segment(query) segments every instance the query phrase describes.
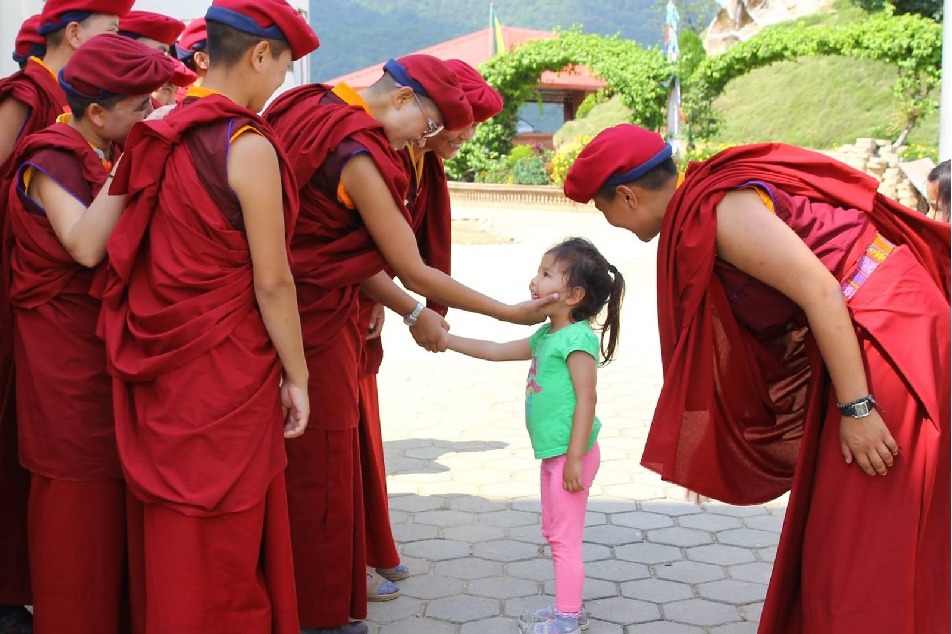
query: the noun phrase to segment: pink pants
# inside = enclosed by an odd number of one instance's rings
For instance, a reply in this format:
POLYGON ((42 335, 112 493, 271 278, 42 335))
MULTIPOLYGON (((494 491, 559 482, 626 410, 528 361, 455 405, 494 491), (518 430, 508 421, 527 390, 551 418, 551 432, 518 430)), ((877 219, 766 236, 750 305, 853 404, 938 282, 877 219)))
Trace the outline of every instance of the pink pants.
POLYGON ((542 533, 551 547, 555 580, 556 610, 565 613, 577 613, 581 608, 585 574, 582 556, 583 536, 587 503, 590 489, 600 464, 600 451, 596 442, 583 459, 583 479, 585 487, 581 492, 571 493, 563 488, 563 466, 566 460, 566 455, 545 459, 541 462, 541 485, 542 533))

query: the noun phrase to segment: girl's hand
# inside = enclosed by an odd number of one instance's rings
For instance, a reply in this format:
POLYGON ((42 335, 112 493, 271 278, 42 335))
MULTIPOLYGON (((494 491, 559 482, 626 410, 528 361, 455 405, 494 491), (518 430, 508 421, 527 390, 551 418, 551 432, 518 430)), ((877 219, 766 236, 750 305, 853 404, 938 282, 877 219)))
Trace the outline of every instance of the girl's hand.
POLYGON ((443 352, 447 349, 449 325, 441 315, 426 307, 419 316, 415 325, 410 327, 410 332, 417 344, 430 352, 443 352))
POLYGON ((518 324, 525 325, 531 325, 540 323, 546 319, 545 315, 542 311, 543 307, 559 299, 557 292, 549 295, 532 300, 528 300, 511 306, 509 308, 507 321, 518 324))
POLYGON ((840 427, 840 444, 842 454, 847 464, 852 464, 854 460, 867 475, 886 475, 888 467, 892 467, 895 457, 899 452, 898 446, 882 419, 878 411, 874 410, 865 418, 842 417, 840 427))
POLYGON ((583 466, 581 457, 574 457, 567 456, 563 468, 563 488, 567 491, 572 493, 581 491, 585 488, 583 480, 583 466))
POLYGON ((300 387, 285 380, 281 386, 281 398, 284 414, 284 438, 294 438, 304 433, 310 413, 307 386, 300 387))

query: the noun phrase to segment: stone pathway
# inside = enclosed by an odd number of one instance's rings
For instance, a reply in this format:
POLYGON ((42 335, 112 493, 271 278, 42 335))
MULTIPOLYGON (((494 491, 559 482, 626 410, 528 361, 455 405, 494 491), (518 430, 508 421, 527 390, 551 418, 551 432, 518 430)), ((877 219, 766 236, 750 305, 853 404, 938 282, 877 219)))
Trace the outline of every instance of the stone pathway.
MULTIPOLYGON (((599 439, 603 461, 592 491, 585 535, 586 602, 592 616, 589 634, 752 634, 756 631, 785 508, 784 499, 753 508, 691 502, 683 489, 665 483, 638 464, 661 381, 655 302, 655 244, 644 245, 628 232, 611 228, 597 213, 516 209, 460 207, 453 211, 459 223, 482 228, 491 239, 473 239, 454 246, 454 277, 508 303, 528 298, 528 284, 545 249, 569 234, 589 237, 625 275, 627 284, 620 351, 615 362, 599 371, 598 414, 604 425, 599 439)), ((393 528, 403 559, 414 575, 398 584, 403 595, 394 601, 370 604, 370 630, 379 634, 517 634, 519 616, 553 602, 552 563, 539 527, 538 462, 533 457, 522 419, 526 362, 486 363, 451 353, 435 356, 416 347, 400 322, 391 315, 384 331, 385 358, 379 379, 393 528)), ((528 336, 533 330, 453 310, 447 318, 456 334, 505 341, 528 336)))

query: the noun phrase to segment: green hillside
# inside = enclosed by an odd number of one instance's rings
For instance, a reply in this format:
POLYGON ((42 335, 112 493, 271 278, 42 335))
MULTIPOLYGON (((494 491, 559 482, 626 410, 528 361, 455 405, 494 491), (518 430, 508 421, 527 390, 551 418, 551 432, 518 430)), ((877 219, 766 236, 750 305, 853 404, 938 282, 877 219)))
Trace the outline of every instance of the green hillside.
MULTIPOLYGON (((864 137, 896 139, 905 124, 898 112, 892 91, 897 77, 897 68, 880 62, 833 56, 825 56, 778 63, 754 71, 731 82, 714 105, 724 119, 715 141, 724 143, 754 142, 773 140, 815 148, 831 148, 864 137)), ((864 20, 868 15, 848 0, 837 0, 835 11, 806 17, 780 26, 837 26, 864 20)), ((940 129, 938 111, 920 121, 908 139, 907 143, 936 146, 940 129)))
MULTIPOLYGON (((489 1, 463 0, 310 0, 311 23, 321 39, 321 47, 312 58, 312 80, 321 81, 365 67, 369 65, 484 28, 489 26, 489 1)), ((646 45, 659 45, 663 30, 663 13, 657 0, 516 0, 494 0, 495 13, 502 23, 509 26, 542 29, 568 28, 579 24, 586 32, 604 35, 618 34, 646 45)))
MULTIPOLYGON (((859 137, 896 138, 904 125, 897 112, 892 90, 897 73, 894 67, 878 62, 839 57, 817 57, 777 63, 752 72, 731 82, 724 93, 714 104, 724 119, 721 129, 714 141, 724 143, 779 141, 815 148, 829 148, 854 141, 859 137)), ((939 118, 937 111, 923 120, 908 137, 911 144, 936 145, 938 137, 939 118)))

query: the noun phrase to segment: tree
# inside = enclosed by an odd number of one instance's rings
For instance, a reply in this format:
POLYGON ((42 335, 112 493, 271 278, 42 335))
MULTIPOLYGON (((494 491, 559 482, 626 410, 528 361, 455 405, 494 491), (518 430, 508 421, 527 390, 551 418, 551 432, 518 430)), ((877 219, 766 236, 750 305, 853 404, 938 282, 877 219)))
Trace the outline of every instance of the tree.
POLYGON ((943 0, 892 0, 892 2, 887 2, 887 0, 852 0, 853 4, 869 12, 880 12, 886 10, 886 5, 890 4, 894 9, 895 14, 899 15, 908 14, 914 14, 933 19, 939 22, 943 20, 943 0))

